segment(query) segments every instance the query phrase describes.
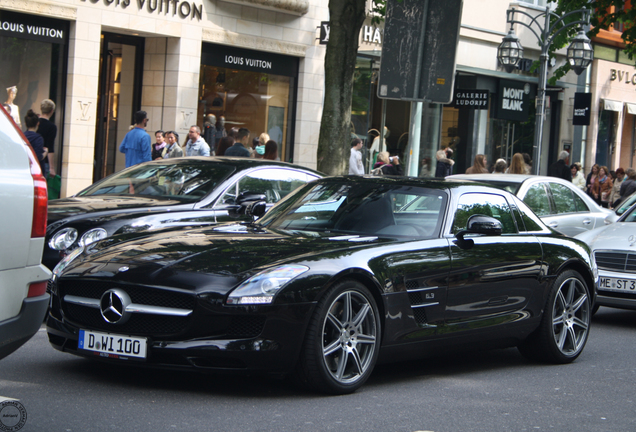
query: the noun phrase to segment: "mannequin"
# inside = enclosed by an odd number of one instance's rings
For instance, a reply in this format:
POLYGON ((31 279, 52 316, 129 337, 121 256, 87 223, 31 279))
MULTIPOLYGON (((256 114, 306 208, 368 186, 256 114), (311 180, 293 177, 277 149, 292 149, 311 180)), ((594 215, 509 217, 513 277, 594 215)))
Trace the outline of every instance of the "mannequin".
POLYGON ((225 129, 225 117, 223 116, 219 116, 216 126, 216 130, 215 145, 218 145, 219 142, 222 138, 227 136, 227 133, 225 129))
POLYGON ((7 87, 7 91, 8 97, 6 103, 8 105, 11 107, 11 115, 16 124, 21 128, 21 123, 18 106, 14 104, 14 100, 17 95, 17 86, 7 87))

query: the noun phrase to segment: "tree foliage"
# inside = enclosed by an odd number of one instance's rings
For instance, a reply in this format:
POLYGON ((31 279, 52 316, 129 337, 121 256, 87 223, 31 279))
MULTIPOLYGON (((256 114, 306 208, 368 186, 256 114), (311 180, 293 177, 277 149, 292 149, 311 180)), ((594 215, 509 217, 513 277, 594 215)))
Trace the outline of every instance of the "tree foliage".
POLYGON ((330 28, 329 40, 326 47, 325 68, 325 94, 318 145, 317 162, 317 169, 331 176, 346 173, 348 169, 349 152, 351 137, 351 111, 353 88, 353 78, 355 70, 360 31, 367 15, 374 16, 374 22, 379 21, 385 15, 386 0, 373 0, 369 9, 367 5, 367 0, 329 0, 330 28))
MULTIPOLYGON (((601 30, 610 30, 619 23, 623 25, 622 39, 625 45, 624 50, 630 59, 634 60, 636 49, 636 10, 628 4, 629 0, 558 0, 557 6, 554 11, 556 15, 563 16, 567 13, 585 8, 591 10, 591 29, 586 33, 589 38, 598 35, 601 30)), ((575 25, 557 36, 550 47, 550 55, 553 56, 556 50, 566 47, 578 30, 575 25)), ((552 84, 571 70, 569 63, 556 70, 550 80, 552 84)), ((579 20, 580 14, 564 19, 565 23, 579 20)))

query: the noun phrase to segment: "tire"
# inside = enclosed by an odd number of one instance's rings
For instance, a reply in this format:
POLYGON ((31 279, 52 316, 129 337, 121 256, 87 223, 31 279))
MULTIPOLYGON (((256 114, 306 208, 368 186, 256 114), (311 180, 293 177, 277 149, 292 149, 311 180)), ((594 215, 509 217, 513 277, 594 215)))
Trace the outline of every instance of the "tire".
POLYGON ((570 363, 575 360, 581 353, 588 339, 592 310, 590 303, 590 292, 585 281, 577 271, 568 270, 560 274, 554 282, 544 310, 539 328, 534 332, 518 347, 523 356, 531 359, 558 364, 570 363))
POLYGON ((320 300, 310 320, 296 373, 296 378, 311 389, 330 394, 346 394, 354 392, 364 384, 372 372, 379 353, 381 329, 379 314, 375 300, 367 288, 357 281, 345 280, 332 287, 320 300))

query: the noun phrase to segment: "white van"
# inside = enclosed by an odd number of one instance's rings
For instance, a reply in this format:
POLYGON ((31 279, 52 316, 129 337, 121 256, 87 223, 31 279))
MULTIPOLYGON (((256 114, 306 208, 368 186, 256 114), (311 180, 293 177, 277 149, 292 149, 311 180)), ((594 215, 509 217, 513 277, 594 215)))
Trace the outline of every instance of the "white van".
POLYGON ((51 273, 41 262, 45 236, 47 216, 47 193, 46 182, 34 152, 24 136, 4 109, 0 106, 0 359, 13 352, 29 340, 38 330, 42 323, 48 307, 49 295, 46 290, 51 273))

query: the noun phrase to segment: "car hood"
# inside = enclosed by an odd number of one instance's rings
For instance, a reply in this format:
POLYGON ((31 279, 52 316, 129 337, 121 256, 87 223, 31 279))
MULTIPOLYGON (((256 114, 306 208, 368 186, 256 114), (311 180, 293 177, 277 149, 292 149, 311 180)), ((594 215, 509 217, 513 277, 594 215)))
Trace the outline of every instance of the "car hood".
POLYGON ((610 225, 599 228, 577 235, 576 238, 581 240, 588 244, 592 250, 599 250, 603 249, 612 250, 632 250, 636 251, 636 223, 632 222, 617 222, 610 225))
POLYGON ((389 243, 395 240, 370 237, 327 235, 321 236, 266 230, 244 224, 225 224, 213 228, 185 229, 168 229, 127 241, 126 236, 116 236, 97 243, 65 270, 62 277, 107 277, 114 281, 135 283, 154 284, 201 290, 214 285, 216 289, 220 285, 229 288, 263 269, 284 263, 309 261, 329 255, 336 259, 358 249, 381 243, 389 243))
MULTIPOLYGON (((168 207, 184 204, 179 200, 136 196, 92 196, 90 197, 73 197, 49 201, 48 210, 48 223, 50 224, 60 220, 75 217, 79 218, 89 214, 92 216, 99 217, 115 213, 129 213, 143 209, 144 212, 153 211, 161 211, 168 207)), ((185 204, 189 208, 193 207, 193 204, 185 204)))

